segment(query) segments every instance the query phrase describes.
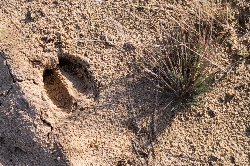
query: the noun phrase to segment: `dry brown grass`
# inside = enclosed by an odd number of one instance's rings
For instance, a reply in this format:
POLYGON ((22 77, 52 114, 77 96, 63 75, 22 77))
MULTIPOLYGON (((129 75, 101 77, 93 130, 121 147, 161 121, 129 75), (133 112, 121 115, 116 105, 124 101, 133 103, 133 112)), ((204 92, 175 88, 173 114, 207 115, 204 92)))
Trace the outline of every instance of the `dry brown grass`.
MULTIPOLYGON (((167 3, 161 2, 157 4, 153 1, 143 4, 138 4, 134 3, 133 5, 139 11, 128 12, 141 22, 140 26, 144 26, 143 31, 139 31, 143 36, 147 36, 147 39, 141 38, 144 43, 137 42, 136 51, 140 55, 142 64, 141 67, 145 69, 153 83, 157 86, 164 95, 160 96, 166 99, 163 109, 157 111, 157 103, 152 112, 153 119, 152 120, 153 128, 149 129, 153 132, 152 140, 157 134, 155 118, 164 115, 157 115, 158 112, 173 110, 185 105, 196 95, 198 95, 210 86, 211 74, 215 81, 219 73, 219 79, 228 74, 234 66, 233 61, 243 58, 249 57, 250 53, 249 44, 250 39, 249 30, 249 3, 244 1, 187 1, 167 3), (223 55, 231 59, 232 63, 225 63, 223 55), (144 11, 148 15, 143 15, 144 11)), ((165 99, 156 99, 159 97, 157 91, 155 102, 165 99)), ((136 39, 131 41, 135 43, 136 39)))
MULTIPOLYGON (((205 73, 209 73, 208 75, 219 71, 225 74, 230 70, 231 70, 232 64, 225 65, 219 56, 222 54, 226 54, 230 57, 245 58, 249 56, 249 20, 247 16, 249 16, 249 3, 242 1, 234 1, 230 2, 224 1, 211 1, 192 1, 177 3, 161 4, 157 11, 161 16, 165 16, 165 18, 153 17, 156 22, 152 26, 151 22, 144 21, 144 23, 155 28, 155 30, 159 32, 154 37, 156 39, 151 41, 155 43, 148 44, 146 47, 140 46, 143 50, 141 54, 143 61, 146 61, 146 71, 155 77, 161 84, 166 84, 162 86, 176 94, 184 95, 180 91, 184 93, 191 90, 189 85, 195 85, 195 78, 198 74, 197 70, 191 74, 192 76, 191 81, 184 82, 189 89, 185 89, 183 85, 180 84, 181 80, 173 81, 175 79, 167 73, 175 73, 176 77, 182 75, 183 80, 187 73, 180 72, 187 66, 183 66, 185 57, 187 56, 196 57, 193 59, 201 59, 202 64, 197 65, 205 73), (157 75, 157 70, 161 74, 157 75), (166 60, 166 58, 171 60, 166 60)), ((189 66, 195 66, 194 62, 190 62, 189 66)), ((138 6, 142 9, 147 8, 144 6, 138 6)), ((205 82, 203 86, 208 86, 205 82)), ((205 80, 207 76, 203 75, 205 80)))

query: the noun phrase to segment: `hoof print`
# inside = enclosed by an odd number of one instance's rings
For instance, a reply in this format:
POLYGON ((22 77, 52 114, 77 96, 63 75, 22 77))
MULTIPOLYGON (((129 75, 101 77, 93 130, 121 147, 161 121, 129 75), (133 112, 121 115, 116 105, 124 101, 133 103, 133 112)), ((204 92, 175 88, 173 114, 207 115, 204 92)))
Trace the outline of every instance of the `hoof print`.
POLYGON ((82 60, 78 59, 78 60, 71 57, 64 56, 66 57, 59 57, 59 63, 58 67, 62 74, 71 82, 72 82, 74 88, 79 92, 85 95, 91 93, 92 93, 94 83, 93 78, 88 70, 89 65, 88 64, 88 63, 82 60))
POLYGON ((56 69, 46 69, 44 72, 43 77, 44 87, 46 91, 48 96, 52 101, 58 108, 70 109, 72 105, 72 98, 69 93, 67 89, 61 80, 56 72, 56 69))

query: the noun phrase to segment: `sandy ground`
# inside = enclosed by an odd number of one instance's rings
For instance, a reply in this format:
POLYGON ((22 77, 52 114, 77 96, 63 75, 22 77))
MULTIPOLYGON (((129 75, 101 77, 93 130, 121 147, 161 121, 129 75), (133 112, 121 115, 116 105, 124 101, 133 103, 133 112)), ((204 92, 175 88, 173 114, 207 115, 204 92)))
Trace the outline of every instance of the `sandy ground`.
MULTIPOLYGON (((37 84, 42 95, 36 99, 36 107, 45 103, 42 120, 48 129, 48 139, 52 138, 60 145, 61 153, 55 159, 54 165, 60 161, 59 165, 72 165, 76 166, 87 165, 184 165, 250 165, 250 59, 237 61, 227 56, 221 58, 217 63, 226 69, 233 68, 223 78, 215 83, 208 92, 199 96, 199 102, 191 107, 191 111, 171 112, 167 109, 163 110, 161 105, 157 107, 157 141, 153 141, 150 125, 152 112, 155 108, 155 97, 156 93, 150 82, 146 79, 139 65, 142 53, 141 49, 156 42, 154 38, 159 32, 144 22, 158 14, 159 21, 165 17, 157 12, 148 10, 140 12, 135 3, 128 1, 115 2, 107 1, 80 1, 62 0, 58 1, 46 0, 29 1, 1 0, 0 5, 0 49, 6 53, 11 61, 11 67, 14 75, 20 75, 19 84, 24 86, 26 80, 31 80, 37 84)), ((36 159, 36 154, 31 152, 27 153, 21 149, 11 149, 0 137, 0 164, 5 165, 47 165, 40 159, 36 159)), ((31 98, 36 89, 30 89, 27 83, 26 88, 31 98)), ((151 2, 156 6, 156 2, 151 2)), ((150 23, 154 23, 153 18, 150 23)), ((165 99, 161 99, 162 104, 165 99)))

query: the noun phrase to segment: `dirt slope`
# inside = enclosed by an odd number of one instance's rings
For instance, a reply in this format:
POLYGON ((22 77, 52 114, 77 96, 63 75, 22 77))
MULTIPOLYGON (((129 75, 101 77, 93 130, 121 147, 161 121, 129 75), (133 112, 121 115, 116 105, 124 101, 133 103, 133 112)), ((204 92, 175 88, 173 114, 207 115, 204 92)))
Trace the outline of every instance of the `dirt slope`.
POLYGON ((158 106, 157 127, 157 141, 152 141, 150 125, 152 112, 155 108, 155 98, 156 92, 151 84, 145 77, 140 65, 144 47, 151 45, 157 45, 157 38, 161 32, 153 26, 145 23, 147 21, 154 25, 154 17, 164 21, 166 16, 154 10, 149 10, 152 6, 157 8, 158 1, 143 2, 149 8, 141 8, 131 1, 81 1, 61 0, 57 1, 47 0, 7 0, 2 0, 0 4, 0 121, 0 164, 5 165, 121 165, 237 165, 250 165, 250 64, 249 59, 240 60, 236 62, 227 55, 214 62, 226 69, 232 69, 227 75, 213 85, 210 91, 200 96, 198 104, 193 106, 191 112, 172 112, 168 110, 160 111, 162 107, 158 106))

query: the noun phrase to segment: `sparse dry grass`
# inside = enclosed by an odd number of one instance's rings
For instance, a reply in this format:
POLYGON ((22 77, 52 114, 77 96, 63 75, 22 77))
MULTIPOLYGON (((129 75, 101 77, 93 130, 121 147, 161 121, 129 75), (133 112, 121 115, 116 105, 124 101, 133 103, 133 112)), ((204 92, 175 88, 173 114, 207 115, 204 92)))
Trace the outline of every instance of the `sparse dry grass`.
POLYGON ((149 37, 146 44, 137 45, 137 49, 138 53, 141 57, 142 67, 146 72, 149 78, 157 88, 155 103, 159 100, 165 100, 164 108, 157 111, 157 102, 154 109, 151 110, 152 114, 152 123, 153 127, 150 129, 153 133, 152 140, 158 134, 155 119, 162 119, 158 117, 165 114, 157 115, 158 112, 169 111, 185 107, 198 95, 207 90, 212 83, 211 80, 216 80, 218 72, 223 76, 227 74, 235 67, 233 63, 231 64, 224 63, 222 54, 228 58, 234 57, 233 62, 238 59, 249 57, 250 53, 249 44, 250 39, 249 30, 249 3, 242 1, 227 2, 225 1, 216 1, 191 1, 179 3, 174 3, 156 5, 153 2, 146 5, 134 5, 142 11, 148 10, 149 14, 155 12, 150 19, 143 19, 141 13, 133 14, 142 21, 142 24, 148 27, 141 33, 147 33, 143 35, 149 37), (158 90, 163 93, 160 97, 164 99, 158 99, 158 90), (146 31, 151 29, 155 31, 146 31), (156 32, 151 39, 154 32, 156 32))
POLYGON ((159 81, 162 89, 162 87, 166 87, 164 91, 168 91, 180 97, 189 94, 188 96, 192 96, 191 89, 195 89, 196 84, 200 89, 201 87, 199 81, 203 83, 204 87, 207 87, 207 76, 219 71, 225 74, 232 68, 231 64, 225 65, 218 55, 222 54, 226 54, 230 57, 235 56, 239 59, 241 57, 245 58, 249 56, 249 41, 250 37, 249 32, 249 20, 247 16, 249 16, 249 3, 242 1, 234 1, 230 2, 222 1, 212 1, 192 1, 180 3, 175 3, 162 5, 159 11, 164 13, 165 18, 164 23, 162 19, 155 19, 159 22, 153 25, 159 32, 156 36, 155 44, 152 44, 144 48, 144 52, 142 54, 142 58, 146 65, 146 72, 150 73, 155 78, 154 81, 159 81), (199 73, 198 68, 203 71, 203 74, 199 73), (186 74, 191 70, 190 77, 186 74), (197 76, 204 77, 198 79, 197 76), (192 71, 190 66, 194 67, 192 71), (196 59, 193 61, 188 59, 196 59), (190 63, 188 66, 186 62, 190 63))

